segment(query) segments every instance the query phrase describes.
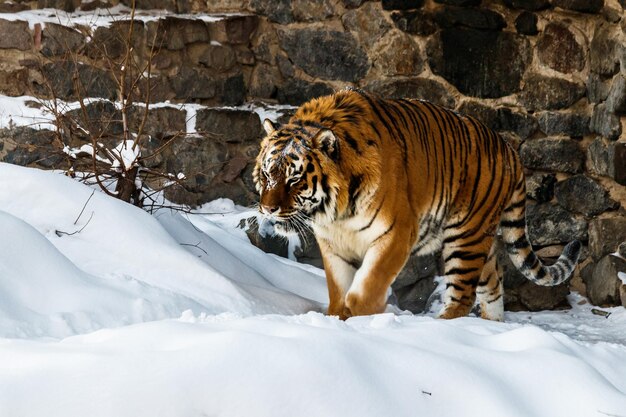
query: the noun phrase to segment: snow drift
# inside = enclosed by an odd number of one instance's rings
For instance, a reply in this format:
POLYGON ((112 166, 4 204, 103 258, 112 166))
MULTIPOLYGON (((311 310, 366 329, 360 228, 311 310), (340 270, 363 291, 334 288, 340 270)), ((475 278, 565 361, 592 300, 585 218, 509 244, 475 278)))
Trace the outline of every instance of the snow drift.
MULTIPOLYGON (((327 301, 323 271, 263 253, 249 244, 244 234, 230 227, 249 214, 229 205, 231 212, 212 216, 161 211, 153 216, 104 195, 59 174, 0 164, 0 416, 318 416, 453 416, 626 416, 626 314, 623 308, 608 309, 609 318, 594 316, 581 297, 572 295, 572 311, 506 314, 507 323, 494 323, 471 317, 446 322, 429 317, 390 313, 341 321, 321 314, 327 301)), ((211 209, 229 206, 218 201, 211 209)))

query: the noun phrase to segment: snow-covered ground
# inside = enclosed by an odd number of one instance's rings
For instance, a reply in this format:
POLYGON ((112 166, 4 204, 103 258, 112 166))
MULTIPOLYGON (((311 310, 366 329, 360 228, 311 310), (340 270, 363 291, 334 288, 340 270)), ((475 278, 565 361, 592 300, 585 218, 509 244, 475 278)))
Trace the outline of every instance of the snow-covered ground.
POLYGON ((494 323, 471 317, 449 321, 402 313, 352 318, 345 322, 322 314, 327 299, 323 271, 266 254, 252 246, 236 224, 250 214, 222 199, 201 209, 222 214, 188 214, 164 209, 153 215, 108 197, 60 174, 0 164, 0 416, 120 417, 269 416, 467 416, 626 417, 626 309, 606 309, 609 318, 595 315, 580 296, 571 295, 572 311, 506 314, 507 323, 494 323))

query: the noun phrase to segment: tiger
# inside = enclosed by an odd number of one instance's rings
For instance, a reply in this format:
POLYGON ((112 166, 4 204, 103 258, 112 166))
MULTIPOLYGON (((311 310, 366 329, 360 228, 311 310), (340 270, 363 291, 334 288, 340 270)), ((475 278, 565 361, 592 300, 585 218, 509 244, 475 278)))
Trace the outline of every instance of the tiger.
POLYGON ((565 282, 576 268, 582 244, 575 240, 566 245, 556 263, 547 267, 534 253, 525 231, 526 188, 524 170, 516 151, 502 136, 474 118, 420 99, 387 99, 353 87, 311 100, 300 106, 286 124, 278 126, 269 120, 263 122, 265 133, 253 170, 253 180, 259 195, 259 216, 273 222, 277 233, 287 236, 295 234, 303 227, 310 227, 320 248, 329 296, 328 314, 344 320, 350 317, 382 313, 386 308, 389 288, 411 255, 440 254, 443 261, 443 281, 442 306, 436 317, 450 319, 468 315, 477 303, 481 318, 499 321, 504 319, 503 282, 494 247, 495 239, 499 229, 507 253, 515 267, 528 279, 538 285, 553 286, 565 282))

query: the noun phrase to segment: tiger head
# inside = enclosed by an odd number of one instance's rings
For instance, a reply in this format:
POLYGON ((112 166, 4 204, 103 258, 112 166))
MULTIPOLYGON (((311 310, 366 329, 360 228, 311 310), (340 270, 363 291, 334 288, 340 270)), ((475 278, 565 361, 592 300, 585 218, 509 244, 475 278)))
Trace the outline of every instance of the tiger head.
POLYGON ((253 173, 253 177, 256 188, 260 195, 259 210, 264 218, 274 220, 276 231, 285 235, 294 234, 299 228, 299 224, 308 223, 317 217, 326 213, 335 201, 336 188, 333 184, 338 172, 335 164, 338 150, 337 139, 331 130, 312 122, 293 121, 277 129, 270 120, 266 120, 263 124, 267 134, 262 143, 253 173))

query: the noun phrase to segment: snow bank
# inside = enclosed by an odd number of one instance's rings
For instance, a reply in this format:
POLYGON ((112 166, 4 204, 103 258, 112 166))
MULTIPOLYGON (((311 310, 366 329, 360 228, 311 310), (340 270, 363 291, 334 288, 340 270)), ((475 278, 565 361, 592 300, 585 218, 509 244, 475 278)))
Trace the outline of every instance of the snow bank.
POLYGON ((233 229, 247 214, 225 200, 214 202, 210 207, 223 213, 214 215, 188 214, 162 210, 153 215, 105 196, 60 174, 0 164, 0 383, 0 416, 126 417, 181 416, 354 416, 583 417, 626 416, 626 309, 610 308, 608 318, 593 315, 581 296, 571 296, 572 311, 506 314, 507 323, 494 323, 471 317, 446 322, 425 316, 384 314, 341 321, 318 313, 327 301, 323 271, 263 253, 250 245, 242 231, 233 229))

